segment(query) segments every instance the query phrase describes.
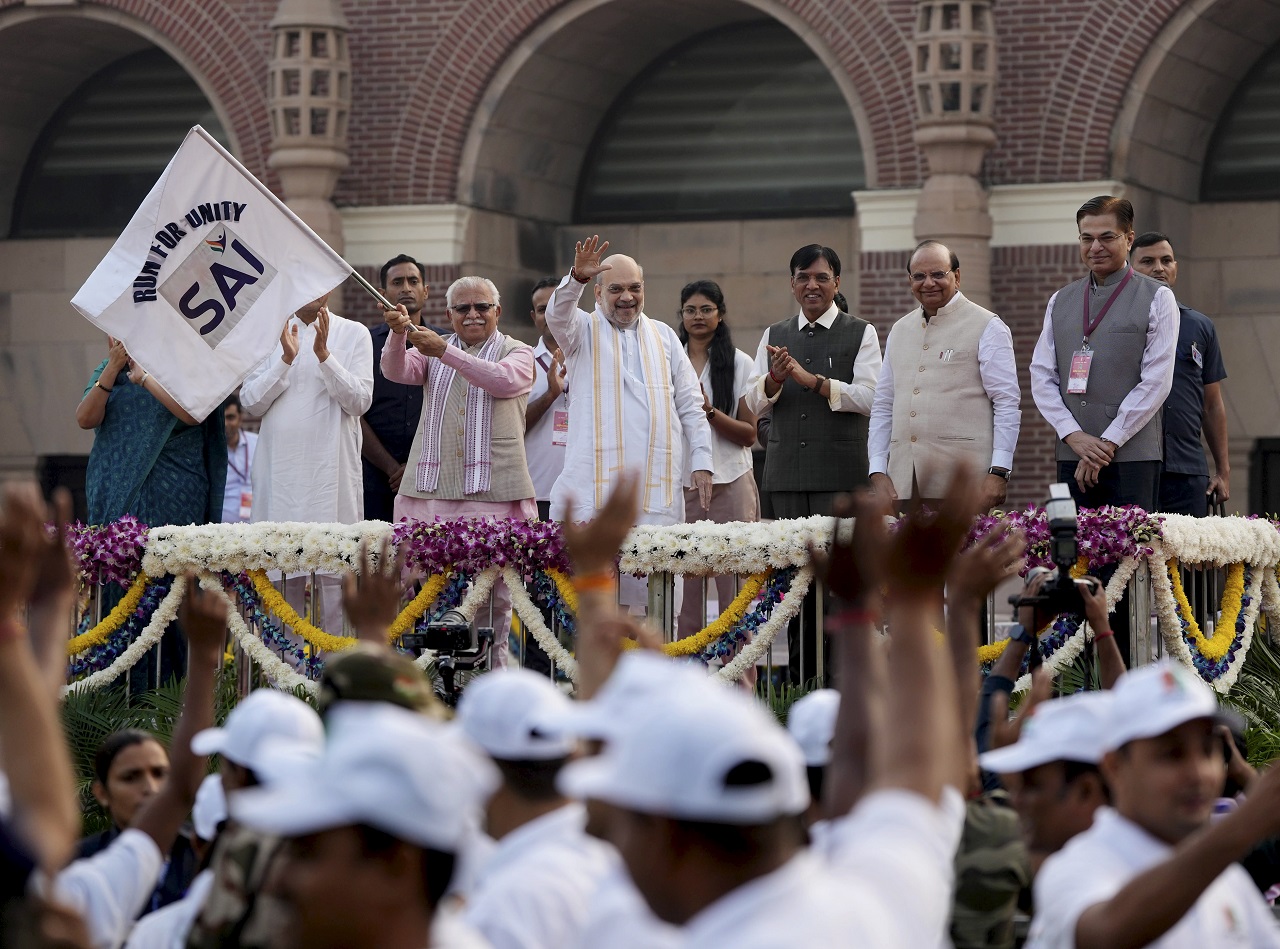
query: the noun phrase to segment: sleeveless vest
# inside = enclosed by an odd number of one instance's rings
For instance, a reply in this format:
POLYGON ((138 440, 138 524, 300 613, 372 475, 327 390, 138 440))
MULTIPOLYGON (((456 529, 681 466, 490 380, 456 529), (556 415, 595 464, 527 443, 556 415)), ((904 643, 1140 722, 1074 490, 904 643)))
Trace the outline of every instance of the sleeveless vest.
POLYGON ((891 329, 886 345, 895 385, 888 473, 901 499, 912 497, 913 475, 922 498, 941 498, 945 493, 950 472, 955 463, 963 463, 980 472, 990 467, 993 441, 994 410, 982 381, 978 358, 979 341, 995 314, 957 294, 927 324, 920 308, 899 320, 891 329))
MULTIPOLYGON (((1115 289, 1116 283, 1093 290, 1088 276, 1068 285, 1056 294, 1051 317, 1062 400, 1085 433, 1099 437, 1114 420, 1124 397, 1139 384, 1153 297, 1165 284, 1136 273, 1091 335, 1088 343, 1093 353, 1086 393, 1067 393, 1071 358, 1083 343, 1083 295, 1091 292, 1090 311, 1095 317, 1115 289)), ((1161 409, 1115 453, 1114 462, 1163 460, 1163 422, 1161 409)), ((1077 461, 1077 455, 1060 439, 1055 453, 1059 461, 1077 461)))
MULTIPOLYGON (((766 491, 792 491, 821 492, 848 491, 869 481, 867 444, 869 418, 859 413, 832 412, 827 399, 787 378, 773 409, 762 485, 766 491)), ((815 322, 800 331, 796 315, 769 327, 769 344, 784 346, 806 371, 849 383, 868 322, 840 311, 829 330, 815 322)))

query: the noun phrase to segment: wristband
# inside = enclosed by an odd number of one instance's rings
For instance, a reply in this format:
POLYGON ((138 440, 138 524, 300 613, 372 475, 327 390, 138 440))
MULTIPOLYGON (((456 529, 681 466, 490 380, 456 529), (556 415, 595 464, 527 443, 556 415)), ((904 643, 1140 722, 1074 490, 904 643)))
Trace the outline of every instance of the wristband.
POLYGON ((579 277, 576 272, 576 268, 571 267, 570 274, 571 278, 577 282, 584 285, 588 283, 590 278, 584 279, 579 277))
POLYGON ((769 377, 776 383, 780 385, 784 383, 785 379, 778 379, 773 373, 772 368, 769 371, 769 377))
POLYGON ((1114 636, 1114 632, 1111 628, 1100 630, 1094 630, 1094 639, 1096 640, 1114 636))
POLYGON ((112 391, 111 388, 103 386, 99 380, 95 380, 94 386, 109 394, 112 391))
POLYGON ((1010 640, 1020 642, 1030 646, 1035 642, 1035 636, 1021 624, 1017 624, 1011 628, 1009 636, 1010 640))
POLYGON ((573 588, 579 594, 587 592, 612 592, 616 590, 617 584, 616 575, 611 571, 603 570, 589 573, 579 576, 575 576, 572 581, 573 588))

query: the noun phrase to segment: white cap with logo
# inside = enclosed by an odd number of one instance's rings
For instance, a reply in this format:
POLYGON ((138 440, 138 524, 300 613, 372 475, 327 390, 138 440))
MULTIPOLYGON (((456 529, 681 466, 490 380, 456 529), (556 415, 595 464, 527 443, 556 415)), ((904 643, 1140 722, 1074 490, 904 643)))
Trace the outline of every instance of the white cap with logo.
POLYGON ((322 756, 302 773, 268 788, 249 788, 231 799, 231 815, 245 824, 279 836, 294 837, 347 826, 368 825, 404 841, 425 848, 455 852, 477 832, 483 805, 499 782, 493 765, 456 729, 431 720, 417 712, 384 703, 349 702, 334 706, 328 717, 329 739, 322 756))
POLYGON ((1202 718, 1229 724, 1232 718, 1220 708, 1212 690, 1195 672, 1180 663, 1166 660, 1159 663, 1131 670, 1120 678, 1113 689, 1112 723, 1106 741, 1106 751, 1117 749, 1134 740, 1158 737, 1187 722, 1202 718))
POLYGON ((510 761, 554 760, 567 757, 575 750, 575 742, 570 738, 546 726, 563 717, 572 702, 546 677, 524 669, 514 668, 481 675, 469 683, 460 700, 455 722, 470 739, 493 758, 510 761))
POLYGON ((262 780, 266 780, 276 768, 279 756, 287 754, 293 757, 315 755, 324 744, 324 727, 318 714, 307 704, 294 696, 268 688, 260 688, 250 693, 232 710, 223 726, 206 729, 196 734, 191 741, 192 751, 200 755, 218 754, 230 761, 253 772, 262 780))
POLYGON ((1112 693, 1107 691, 1081 691, 1068 696, 1043 702, 1036 706, 1023 723, 1018 740, 1013 744, 979 755, 979 764, 985 770, 1001 774, 1019 773, 1056 761, 1069 761, 1096 764, 1101 760, 1108 730, 1111 725, 1112 693))
POLYGON ((607 747, 600 755, 571 762, 559 775, 560 790, 573 798, 592 798, 632 810, 681 819, 743 825, 767 823, 780 816, 801 813, 811 801, 801 751, 771 715, 752 700, 698 676, 677 690, 664 690, 662 702, 651 703, 642 715, 633 715, 609 735, 607 747))
POLYGON ((787 730, 803 751, 806 767, 823 767, 829 764, 831 759, 831 744, 840 703, 840 693, 833 689, 818 689, 803 696, 791 705, 787 718, 787 730))

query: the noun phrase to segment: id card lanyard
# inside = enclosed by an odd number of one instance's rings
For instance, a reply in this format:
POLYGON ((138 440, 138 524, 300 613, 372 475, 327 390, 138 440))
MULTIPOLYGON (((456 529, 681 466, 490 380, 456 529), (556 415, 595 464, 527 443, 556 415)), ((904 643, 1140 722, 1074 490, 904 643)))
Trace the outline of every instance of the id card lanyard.
POLYGON ((1097 328, 1133 276, 1132 268, 1126 266, 1126 274, 1108 298, 1096 317, 1090 318, 1090 293, 1087 287, 1083 296, 1083 316, 1082 321, 1083 335, 1081 348, 1072 354, 1069 373, 1067 390, 1069 394, 1082 394, 1086 392, 1093 354, 1089 342, 1090 336, 1097 328))

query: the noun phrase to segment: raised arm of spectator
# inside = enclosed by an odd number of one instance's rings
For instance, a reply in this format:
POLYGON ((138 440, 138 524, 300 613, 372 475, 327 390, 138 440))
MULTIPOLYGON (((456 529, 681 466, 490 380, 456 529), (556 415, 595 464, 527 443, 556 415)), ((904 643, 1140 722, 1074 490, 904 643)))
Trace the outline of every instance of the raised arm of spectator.
POLYGON ((0 765, 8 779, 13 808, 13 827, 41 869, 49 873, 63 866, 71 854, 80 827, 70 755, 61 728, 56 699, 38 665, 32 643, 20 618, 34 587, 41 548, 46 542, 43 526, 45 508, 33 484, 7 487, 0 510, 0 765))
POLYGON ((616 595, 616 586, 608 582, 611 576, 616 577, 616 560, 621 544, 636 521, 639 501, 639 476, 627 471, 620 477, 605 504, 591 521, 582 524, 564 523, 563 529, 567 548, 572 562, 578 602, 576 621, 578 676, 577 694, 580 699, 590 699, 610 676, 621 655, 624 626, 620 621, 616 595))
POLYGON ((1127 669, 1122 655, 1111 632, 1104 586, 1097 578, 1087 577, 1075 581, 1084 602, 1086 619, 1093 631, 1095 647, 1099 665, 1100 682, 1102 689, 1111 689, 1127 669))
POLYGON ((880 559, 872 554, 882 546, 885 532, 884 514, 871 495, 837 498, 832 510, 837 518, 854 517, 851 534, 837 520, 828 557, 814 556, 815 566, 833 597, 833 611, 826 624, 832 635, 836 682, 841 696, 831 744, 832 753, 823 784, 823 811, 829 820, 848 813, 883 773, 886 676, 885 651, 875 624, 882 609, 880 559))
POLYGON ((376 564, 370 555, 367 542, 362 540, 360 547, 360 572, 347 572, 342 581, 342 602, 344 611, 359 640, 385 649, 389 646, 388 631, 399 612, 406 582, 412 582, 414 577, 404 578, 404 561, 408 544, 402 544, 393 556, 390 549, 390 537, 383 537, 376 564))

